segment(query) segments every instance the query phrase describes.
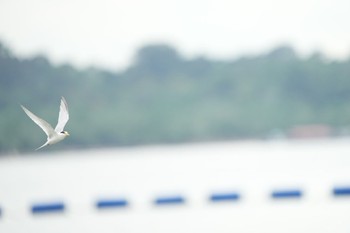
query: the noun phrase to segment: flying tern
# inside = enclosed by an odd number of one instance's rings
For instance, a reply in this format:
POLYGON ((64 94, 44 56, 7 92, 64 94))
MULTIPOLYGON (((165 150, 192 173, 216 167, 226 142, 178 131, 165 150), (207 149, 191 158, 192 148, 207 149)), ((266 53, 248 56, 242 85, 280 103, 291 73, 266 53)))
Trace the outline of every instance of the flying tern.
POLYGON ((70 134, 66 131, 64 131, 64 128, 69 119, 68 105, 64 97, 62 97, 61 100, 60 105, 60 109, 59 113, 58 122, 55 128, 55 129, 47 122, 34 114, 22 105, 21 106, 25 113, 45 132, 47 136, 47 140, 45 144, 44 144, 35 150, 38 150, 48 145, 51 145, 59 142, 66 138, 70 134))

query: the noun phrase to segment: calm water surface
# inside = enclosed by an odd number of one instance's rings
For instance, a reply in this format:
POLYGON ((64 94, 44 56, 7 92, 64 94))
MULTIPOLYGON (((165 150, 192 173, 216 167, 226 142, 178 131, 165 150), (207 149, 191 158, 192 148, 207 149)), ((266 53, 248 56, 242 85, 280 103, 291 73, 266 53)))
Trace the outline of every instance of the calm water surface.
POLYGON ((99 232, 110 233, 114 232, 133 233, 196 233, 231 232, 250 233, 294 233, 298 232, 337 233, 350 233, 350 197, 335 198, 332 194, 333 187, 350 187, 350 139, 335 140, 259 142, 234 142, 199 144, 175 146, 158 146, 123 149, 111 149, 59 152, 50 153, 49 147, 44 154, 23 157, 11 156, 0 158, 0 207, 2 211, 0 218, 0 233, 38 233, 42 232, 63 233, 92 233, 99 232), (59 201, 66 203, 65 213, 53 214, 32 215, 30 207, 33 203, 59 201), (95 208, 95 201, 105 198, 122 198, 129 201, 128 207, 101 211, 95 208), (153 201, 158 196, 182 196, 185 200, 184 205, 172 206, 154 206, 153 201), (294 200, 275 200, 271 198, 272 190, 298 190, 302 191, 302 197, 294 200), (237 202, 211 203, 208 198, 213 193, 233 193, 240 193, 241 198, 237 202))

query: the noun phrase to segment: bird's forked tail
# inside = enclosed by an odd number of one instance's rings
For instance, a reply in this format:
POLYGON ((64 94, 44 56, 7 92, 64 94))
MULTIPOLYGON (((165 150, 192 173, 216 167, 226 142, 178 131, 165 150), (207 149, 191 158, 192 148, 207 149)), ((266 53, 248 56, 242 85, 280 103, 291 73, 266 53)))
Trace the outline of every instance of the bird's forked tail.
POLYGON ((40 148, 38 148, 34 150, 38 150, 48 145, 49 143, 47 141, 46 143, 39 147, 40 148))

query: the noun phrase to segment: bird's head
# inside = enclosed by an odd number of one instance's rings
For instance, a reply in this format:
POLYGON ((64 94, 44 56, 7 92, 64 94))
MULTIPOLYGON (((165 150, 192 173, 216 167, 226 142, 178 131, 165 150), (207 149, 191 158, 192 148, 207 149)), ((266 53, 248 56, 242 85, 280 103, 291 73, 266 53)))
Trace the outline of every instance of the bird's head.
POLYGON ((60 133, 66 136, 70 136, 70 135, 67 131, 63 131, 60 133))

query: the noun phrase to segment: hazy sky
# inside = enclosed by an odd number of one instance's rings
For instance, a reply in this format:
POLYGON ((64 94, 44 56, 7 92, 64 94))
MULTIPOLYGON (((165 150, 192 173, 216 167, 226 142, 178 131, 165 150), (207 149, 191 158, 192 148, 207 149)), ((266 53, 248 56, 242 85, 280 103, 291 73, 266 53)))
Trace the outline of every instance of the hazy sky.
POLYGON ((17 54, 26 56, 41 53, 47 54, 53 62, 59 63, 69 61, 81 67, 93 64, 111 69, 117 69, 129 64, 137 49, 146 43, 166 42, 174 46, 183 54, 189 57, 203 55, 214 58, 234 58, 244 54, 254 54, 267 51, 275 46, 288 43, 296 48, 299 53, 306 55, 316 50, 320 50, 332 58, 344 58, 350 55, 350 0, 188 0, 32 0, 0 0, 0 39, 17 54))

